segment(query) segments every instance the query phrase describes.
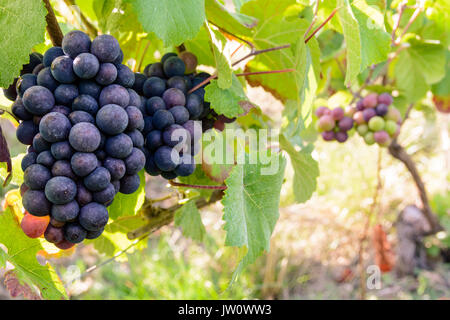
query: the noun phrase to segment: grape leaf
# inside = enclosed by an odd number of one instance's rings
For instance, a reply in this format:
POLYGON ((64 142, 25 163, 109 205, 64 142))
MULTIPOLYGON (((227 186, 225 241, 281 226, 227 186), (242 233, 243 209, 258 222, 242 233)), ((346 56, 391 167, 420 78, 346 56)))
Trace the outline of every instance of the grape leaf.
POLYGON ((158 37, 164 41, 166 47, 178 45, 189 39, 193 39, 200 29, 205 19, 205 7, 204 0, 174 0, 170 1, 150 0, 130 0, 134 7, 136 13, 145 31, 150 32, 154 32, 158 37))
POLYGON ((424 79, 427 84, 433 84, 438 82, 445 76, 446 66, 446 50, 443 46, 439 44, 423 42, 412 40, 410 42, 411 46, 407 49, 407 53, 415 63, 417 68, 423 75, 424 79))
POLYGON ((27 285, 30 287, 38 287, 43 298, 46 299, 63 299, 67 297, 64 287, 56 272, 48 263, 41 265, 37 260, 36 255, 43 247, 39 239, 32 239, 27 237, 23 232, 20 227, 16 217, 9 205, 4 212, 0 213, 0 243, 4 245, 6 250, 0 246, 0 267, 6 267, 6 262, 10 263, 15 267, 14 270, 15 275, 21 285, 27 285))
POLYGON ((196 205, 194 200, 190 200, 175 212, 174 222, 176 226, 181 227, 183 235, 197 241, 202 242, 206 233, 206 231, 201 219, 200 213, 196 205))
POLYGON ((443 96, 450 96, 450 51, 447 51, 446 59, 445 76, 439 83, 437 83, 432 86, 432 90, 434 95, 443 96))
POLYGON ((337 0, 338 9, 338 16, 342 27, 347 49, 347 69, 345 83, 349 85, 357 80, 357 75, 369 66, 386 60, 390 49, 390 35, 385 31, 384 22, 384 16, 380 9, 380 3, 383 10, 385 2, 377 0, 364 0, 356 1, 352 4, 347 0, 337 0))
POLYGON ((234 74, 232 76, 232 85, 226 89, 222 89, 219 87, 218 80, 212 80, 205 88, 205 101, 211 102, 211 108, 215 110, 218 114, 222 114, 227 117, 231 118, 235 117, 244 112, 239 103, 240 102, 248 99, 247 98, 240 82, 234 74))
POLYGON ((240 263, 235 273, 235 276, 246 266, 254 262, 259 255, 264 251, 269 251, 270 238, 279 215, 278 207, 279 203, 281 186, 283 181, 286 159, 280 155, 272 155, 270 159, 270 165, 279 166, 270 172, 263 171, 268 169, 268 165, 262 165, 261 163, 251 164, 238 164, 234 167, 226 181, 227 188, 224 196, 222 200, 224 207, 224 216, 226 236, 225 245, 230 246, 241 247, 245 246, 247 249, 247 253, 240 263))
POLYGON ((2 49, 0 51, 0 87, 7 87, 12 83, 14 78, 18 76, 23 65, 29 62, 29 55, 34 45, 38 44, 44 41, 45 27, 46 25, 45 16, 47 12, 42 1, 36 0, 13 1, 7 0, 0 0, 0 29, 2 49))
POLYGON ((226 45, 227 41, 225 37, 219 32, 213 29, 208 25, 207 26, 208 30, 210 34, 211 44, 212 49, 215 61, 215 65, 217 72, 218 78, 217 83, 220 89, 225 89, 229 88, 232 84, 232 71, 230 59, 231 53, 227 51, 226 45))
POLYGON ((119 217, 127 216, 131 216, 135 215, 142 206, 145 200, 145 177, 143 169, 139 174, 140 179, 141 183, 138 189, 135 193, 131 194, 126 194, 118 193, 115 197, 113 203, 108 208, 110 219, 116 219, 119 217))
POLYGON ((12 297, 15 298, 21 295, 28 300, 41 300, 40 295, 33 290, 27 283, 23 283, 18 279, 14 270, 8 270, 4 275, 4 283, 6 288, 12 297))
MULTIPOLYGON (((254 28, 252 41, 257 49, 266 49, 284 45, 292 45, 295 49, 295 45, 305 32, 309 24, 308 21, 299 18, 289 19, 283 16, 284 9, 295 2, 288 0, 275 1, 265 0, 257 0, 248 2, 242 7, 242 12, 255 17, 264 22, 259 24, 254 28)), ((297 99, 300 88, 297 86, 296 79, 291 73, 280 73, 274 74, 252 75, 245 77, 252 87, 260 85, 282 100, 291 99, 297 99)), ((295 50, 289 49, 283 49, 258 55, 246 65, 246 71, 250 72, 255 71, 263 71, 289 69, 298 69, 295 50)))
POLYGON ((418 100, 424 97, 430 86, 424 81, 424 77, 420 69, 416 64, 414 59, 405 49, 403 53, 402 51, 399 56, 395 65, 395 74, 396 84, 402 95, 406 96, 409 101, 413 102, 418 100))
POLYGON ((257 24, 257 19, 247 15, 239 13, 233 13, 227 10, 219 1, 215 0, 206 0, 205 5, 205 9, 208 20, 215 25, 220 27, 224 29, 232 34, 240 36, 245 38, 250 36, 251 32, 251 28, 257 24))
POLYGON ((302 203, 310 199, 317 186, 317 179, 319 175, 319 169, 318 162, 312 158, 311 153, 305 150, 297 151, 284 135, 280 135, 280 145, 283 150, 287 152, 290 158, 292 166, 294 170, 293 189, 294 196, 297 203, 302 203))
POLYGON ((10 178, 9 183, 10 183, 14 185, 19 186, 22 184, 23 180, 23 172, 21 168, 21 162, 23 158, 25 155, 25 153, 21 153, 11 159, 11 167, 12 165, 11 177, 7 178, 9 174, 8 171, 7 164, 3 162, 1 163, 0 164, 0 177, 5 181, 10 178))

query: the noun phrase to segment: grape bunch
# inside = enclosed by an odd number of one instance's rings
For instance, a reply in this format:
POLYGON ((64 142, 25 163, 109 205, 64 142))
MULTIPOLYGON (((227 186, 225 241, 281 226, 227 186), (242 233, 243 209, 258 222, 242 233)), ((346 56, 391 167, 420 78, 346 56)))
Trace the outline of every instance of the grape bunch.
POLYGON ((354 124, 352 117, 352 112, 351 108, 344 109, 340 107, 330 109, 324 106, 320 106, 322 107, 317 108, 315 113, 318 118, 316 125, 319 132, 321 132, 322 138, 326 141, 332 141, 336 140, 340 143, 347 141, 348 137, 348 132, 353 128, 354 124))
POLYGON ((189 52, 185 51, 178 55, 172 52, 164 54, 161 61, 147 65, 144 70, 144 74, 135 73, 136 80, 134 88, 137 92, 144 96, 145 106, 140 110, 143 112, 145 125, 143 130, 146 159, 145 171, 154 177, 159 175, 168 180, 181 176, 190 176, 195 169, 195 162, 193 157, 200 151, 196 141, 201 138, 201 133, 216 126, 223 130, 222 124, 234 120, 219 115, 212 110, 209 103, 204 100, 206 83, 192 92, 189 91, 211 76, 207 72, 195 73, 197 62, 196 56, 189 52), (202 125, 199 135, 196 131, 197 124, 202 125))
POLYGON ((376 143, 382 146, 387 146, 391 143, 391 139, 398 135, 402 119, 400 111, 392 105, 393 99, 389 93, 383 93, 379 95, 376 93, 371 93, 358 101, 354 110, 353 118, 355 122, 356 130, 368 145, 376 143))
POLYGON ((132 88, 135 83, 135 75, 126 65, 122 64, 123 54, 117 40, 109 35, 101 35, 92 40, 85 33, 75 30, 64 35, 61 47, 52 47, 43 54, 41 70, 36 74, 31 73, 23 74, 16 84, 17 97, 12 107, 12 113, 21 121, 15 134, 22 144, 30 145, 23 159, 24 183, 21 187, 22 201, 26 212, 21 224, 24 231, 30 237, 44 236, 46 240, 64 250, 86 239, 94 239, 100 236, 109 218, 107 209, 118 192, 126 194, 134 193, 140 185, 139 171, 144 168, 145 162, 143 130, 145 123, 141 110, 145 100, 132 88))

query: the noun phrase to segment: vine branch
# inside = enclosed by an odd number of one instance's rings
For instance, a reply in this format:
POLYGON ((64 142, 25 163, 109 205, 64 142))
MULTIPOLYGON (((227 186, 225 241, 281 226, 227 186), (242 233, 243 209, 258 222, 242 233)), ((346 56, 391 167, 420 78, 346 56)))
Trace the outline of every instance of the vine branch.
MULTIPOLYGON (((176 204, 166 209, 152 206, 151 200, 146 200, 141 213, 149 219, 149 223, 142 227, 128 233, 127 236, 130 240, 136 239, 148 234, 149 235, 154 232, 158 230, 162 227, 169 224, 173 221, 175 211, 181 207, 181 204, 176 204)), ((204 198, 197 199, 195 203, 198 209, 200 209, 221 200, 223 196, 223 190, 215 190, 211 195, 208 201, 204 198)))
POLYGON ((227 188, 227 186, 221 186, 203 185, 197 185, 181 183, 173 181, 174 180, 169 180, 170 185, 177 187, 184 187, 200 189, 205 189, 222 190, 226 190, 227 188))
POLYGON ((50 0, 43 0, 44 3, 47 10, 46 20, 47 24, 46 28, 51 40, 53 45, 56 46, 61 46, 62 44, 63 34, 60 28, 58 23, 54 12, 49 1, 50 0))
POLYGON ((86 29, 86 32, 93 38, 94 38, 98 35, 98 31, 95 27, 87 18, 81 11, 79 7, 76 4, 74 0, 64 0, 65 4, 70 8, 71 7, 75 7, 79 10, 76 10, 79 15, 82 22, 86 29))
MULTIPOLYGON (((422 179, 412 158, 406 151, 398 142, 396 137, 391 143, 388 148, 389 153, 395 158, 403 163, 407 169, 410 173, 414 181, 419 193, 421 199, 422 205, 422 211, 424 215, 430 226, 430 230, 429 234, 433 234, 443 230, 443 227, 439 223, 437 218, 432 211, 430 206, 426 189, 425 185, 422 179)), ((412 110, 413 104, 410 104, 405 114, 405 117, 401 125, 402 126, 405 122, 409 116, 410 111, 412 110)))

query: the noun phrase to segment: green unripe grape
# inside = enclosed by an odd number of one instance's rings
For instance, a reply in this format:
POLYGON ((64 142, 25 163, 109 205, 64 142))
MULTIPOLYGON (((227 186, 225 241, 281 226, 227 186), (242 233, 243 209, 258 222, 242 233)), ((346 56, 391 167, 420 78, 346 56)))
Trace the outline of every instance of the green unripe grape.
POLYGON ((382 117, 376 116, 374 117, 372 117, 369 121, 368 126, 370 129, 371 130, 376 132, 377 131, 383 130, 385 126, 385 122, 382 117))
POLYGON ((397 123, 395 121, 391 120, 387 120, 385 124, 385 130, 391 137, 396 133, 397 129, 397 123))
POLYGON ((356 129, 360 136, 364 136, 369 130, 368 126, 365 124, 360 124, 362 125, 358 125, 356 129))
POLYGON ((364 139, 366 143, 366 144, 371 145, 375 143, 374 134, 373 132, 368 132, 364 135, 364 139))

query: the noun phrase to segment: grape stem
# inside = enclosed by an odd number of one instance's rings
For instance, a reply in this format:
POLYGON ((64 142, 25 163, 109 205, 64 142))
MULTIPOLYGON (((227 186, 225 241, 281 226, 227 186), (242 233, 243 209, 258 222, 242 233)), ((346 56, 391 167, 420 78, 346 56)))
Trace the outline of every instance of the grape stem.
POLYGON ((94 38, 98 35, 98 31, 94 26, 81 11, 79 7, 76 4, 74 0, 64 0, 65 3, 69 8, 73 7, 77 9, 75 10, 79 16, 81 21, 85 27, 86 32, 93 38, 94 38))
POLYGON ((306 38, 309 33, 314 25, 317 19, 318 10, 319 8, 320 0, 316 0, 316 4, 315 6, 313 18, 309 26, 304 34, 304 38, 306 38))
MULTIPOLYGON (((144 216, 150 221, 145 225, 127 234, 128 239, 132 240, 148 235, 158 230, 162 227, 169 224, 173 221, 175 211, 183 206, 180 204, 176 204, 168 208, 163 208, 152 206, 151 200, 147 200, 144 204, 140 213, 144 216)), ((213 191, 208 201, 202 197, 195 201, 197 208, 200 209, 221 200, 224 194, 222 189, 213 191)))
POLYGON ((203 185, 198 185, 188 184, 176 182, 172 180, 169 180, 170 185, 177 187, 184 187, 200 189, 208 189, 219 190, 223 190, 227 189, 227 186, 221 186, 203 185))
POLYGON ((51 40, 53 45, 56 46, 61 46, 62 44, 63 34, 60 28, 58 23, 54 12, 49 0, 43 0, 44 3, 47 10, 46 20, 47 24, 46 28, 51 40))
POLYGON ((316 28, 311 34, 307 39, 306 37, 305 43, 306 43, 320 30, 330 21, 337 12, 338 10, 338 8, 335 8, 323 23, 316 28))

